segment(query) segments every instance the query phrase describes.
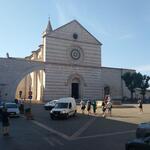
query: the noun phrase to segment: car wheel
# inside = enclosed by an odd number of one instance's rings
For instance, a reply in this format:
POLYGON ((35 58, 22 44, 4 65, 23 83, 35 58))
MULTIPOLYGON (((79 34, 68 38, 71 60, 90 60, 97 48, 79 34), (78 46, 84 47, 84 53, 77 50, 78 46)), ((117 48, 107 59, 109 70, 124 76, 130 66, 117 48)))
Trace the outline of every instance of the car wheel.
POLYGON ((52 120, 55 120, 55 117, 52 115, 50 116, 52 120))

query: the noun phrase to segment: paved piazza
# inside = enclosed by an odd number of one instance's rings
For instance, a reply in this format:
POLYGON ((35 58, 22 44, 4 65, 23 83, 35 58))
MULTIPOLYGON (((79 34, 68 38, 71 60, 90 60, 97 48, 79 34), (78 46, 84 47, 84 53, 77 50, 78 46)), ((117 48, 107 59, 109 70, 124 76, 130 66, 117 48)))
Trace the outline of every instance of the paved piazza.
POLYGON ((135 131, 138 123, 148 121, 150 121, 150 104, 144 105, 144 113, 140 114, 138 108, 134 107, 130 108, 113 108, 112 117, 107 117, 105 118, 101 117, 101 110, 99 107, 97 115, 92 114, 89 116, 86 114, 82 115, 78 107, 78 113, 76 117, 69 118, 68 120, 51 120, 49 115, 49 111, 45 111, 42 104, 33 104, 32 109, 34 116, 34 120, 30 121, 26 120, 23 116, 19 118, 11 118, 11 129, 10 133, 11 133, 10 137, 6 137, 0 136, 0 147, 4 150, 35 150, 33 149, 40 150, 70 150, 70 149, 74 150, 78 149, 91 150, 96 150, 100 149, 105 150, 113 150, 111 149, 120 150, 125 150, 125 143, 129 140, 135 139, 135 131))

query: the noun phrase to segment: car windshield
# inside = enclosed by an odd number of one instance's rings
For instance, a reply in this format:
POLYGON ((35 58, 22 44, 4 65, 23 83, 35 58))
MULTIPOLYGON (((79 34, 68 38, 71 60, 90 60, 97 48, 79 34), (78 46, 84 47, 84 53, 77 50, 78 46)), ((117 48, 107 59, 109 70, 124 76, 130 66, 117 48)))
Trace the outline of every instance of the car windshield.
POLYGON ((6 104, 4 105, 8 108, 17 108, 17 105, 15 104, 6 104))
POLYGON ((68 108, 68 103, 56 103, 55 108, 68 108))
POLYGON ((49 104, 51 105, 55 105, 57 101, 50 101, 49 104))

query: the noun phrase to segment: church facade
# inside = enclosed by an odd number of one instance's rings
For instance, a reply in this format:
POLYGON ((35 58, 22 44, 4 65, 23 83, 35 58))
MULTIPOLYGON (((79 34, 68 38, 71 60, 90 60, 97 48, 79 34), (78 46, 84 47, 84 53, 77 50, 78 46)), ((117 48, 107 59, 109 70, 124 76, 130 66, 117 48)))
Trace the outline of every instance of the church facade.
POLYGON ((57 99, 63 97, 73 97, 76 99, 86 98, 95 99, 102 99, 106 94, 110 94, 113 99, 121 99, 124 97, 129 97, 130 94, 121 77, 125 72, 134 72, 135 70, 119 68, 102 67, 101 58, 101 50, 102 44, 77 21, 74 20, 54 30, 52 29, 50 21, 49 21, 46 29, 42 36, 42 43, 37 50, 32 52, 32 54, 25 59, 32 60, 37 60, 45 62, 45 69, 34 72, 31 73, 22 80, 18 86, 16 94, 16 97, 19 97, 19 91, 22 91, 22 97, 26 99, 28 96, 28 91, 32 91, 34 100, 43 100, 45 101, 53 99, 57 99))

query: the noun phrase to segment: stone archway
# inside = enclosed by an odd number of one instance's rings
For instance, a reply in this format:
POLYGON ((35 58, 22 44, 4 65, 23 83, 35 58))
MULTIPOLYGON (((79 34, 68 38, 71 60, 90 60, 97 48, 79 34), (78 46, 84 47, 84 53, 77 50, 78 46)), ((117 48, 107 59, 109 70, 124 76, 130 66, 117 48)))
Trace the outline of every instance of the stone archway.
POLYGON ((0 58, 0 72, 1 70, 0 79, 1 79, 0 84, 5 84, 5 88, 2 89, 2 95, 1 99, 6 100, 13 100, 15 97, 16 90, 19 83, 22 79, 24 77, 28 74, 34 71, 39 70, 44 70, 45 66, 45 64, 44 62, 28 60, 24 59, 16 58, 0 58))

